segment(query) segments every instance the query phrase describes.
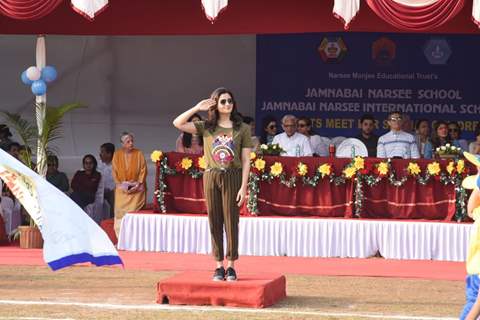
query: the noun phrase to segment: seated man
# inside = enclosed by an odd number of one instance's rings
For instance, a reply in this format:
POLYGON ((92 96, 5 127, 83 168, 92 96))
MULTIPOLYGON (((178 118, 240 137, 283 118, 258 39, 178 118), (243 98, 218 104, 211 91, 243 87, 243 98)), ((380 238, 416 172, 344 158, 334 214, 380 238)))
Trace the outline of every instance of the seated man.
POLYGON ((418 158, 420 157, 418 149, 413 135, 402 131, 402 114, 399 112, 393 112, 389 114, 387 121, 391 131, 379 137, 377 148, 377 157, 382 158, 402 158, 406 159, 413 158, 418 158))
POLYGON ((58 157, 54 155, 49 155, 47 158, 47 173, 46 178, 48 182, 49 182, 61 191, 67 193, 69 190, 69 182, 67 177, 65 173, 58 171, 58 167, 59 163, 58 157))
POLYGON ((363 142, 367 148, 368 152, 368 157, 377 157, 377 146, 379 137, 373 133, 376 127, 375 124, 375 119, 372 114, 363 114, 360 120, 360 133, 356 138, 363 142))
POLYGON ((313 153, 311 147, 310 143, 308 139, 305 135, 301 134, 296 131, 297 127, 297 120, 295 116, 291 115, 285 115, 282 119, 282 127, 284 132, 275 136, 273 140, 272 144, 279 144, 281 148, 285 151, 282 155, 287 156, 295 156, 299 157, 304 156, 312 156, 313 153))

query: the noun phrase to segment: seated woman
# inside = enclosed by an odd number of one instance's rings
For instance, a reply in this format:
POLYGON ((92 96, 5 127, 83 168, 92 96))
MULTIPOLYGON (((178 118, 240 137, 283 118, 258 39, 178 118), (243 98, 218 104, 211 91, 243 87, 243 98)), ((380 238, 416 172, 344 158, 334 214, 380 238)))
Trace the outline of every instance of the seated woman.
POLYGON ((274 138, 277 133, 277 122, 276 118, 270 115, 267 115, 262 121, 262 130, 260 138, 260 144, 270 144, 272 143, 274 138))
POLYGON ((49 155, 47 158, 47 173, 46 178, 48 182, 49 182, 61 191, 65 193, 69 191, 69 182, 67 177, 65 173, 58 171, 58 167, 59 163, 58 157, 54 155, 49 155))
POLYGON ((447 144, 461 148, 461 147, 457 140, 452 140, 449 134, 448 127, 448 123, 442 120, 438 120, 433 126, 434 129, 432 135, 431 141, 425 144, 424 153, 424 158, 429 159, 433 159, 436 148, 443 146, 447 144))
POLYGON ((80 170, 76 172, 73 178, 71 183, 71 187, 73 191, 71 195, 72 200, 76 203, 83 209, 89 204, 95 202, 95 197, 99 183, 101 178, 101 174, 96 170, 97 166, 97 162, 94 156, 90 154, 84 156, 82 161, 84 170, 80 170))
MULTIPOLYGON (((191 154, 203 154, 203 140, 197 134, 193 134, 184 132, 182 132, 176 141, 176 151, 179 152, 191 154)), ((195 113, 195 114, 191 116, 188 120, 188 122, 196 122, 202 120, 201 116, 195 113)))

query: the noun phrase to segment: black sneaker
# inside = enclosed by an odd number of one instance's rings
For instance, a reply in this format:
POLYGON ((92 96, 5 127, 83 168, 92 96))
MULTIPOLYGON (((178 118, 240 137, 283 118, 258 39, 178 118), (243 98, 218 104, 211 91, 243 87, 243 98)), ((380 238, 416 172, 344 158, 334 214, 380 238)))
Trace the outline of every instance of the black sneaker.
POLYGON ((216 269, 215 270, 213 278, 213 281, 221 281, 225 280, 225 270, 223 266, 216 269))
POLYGON ((233 268, 229 267, 228 269, 227 267, 226 274, 226 280, 229 281, 235 281, 237 280, 237 276, 235 270, 233 268))

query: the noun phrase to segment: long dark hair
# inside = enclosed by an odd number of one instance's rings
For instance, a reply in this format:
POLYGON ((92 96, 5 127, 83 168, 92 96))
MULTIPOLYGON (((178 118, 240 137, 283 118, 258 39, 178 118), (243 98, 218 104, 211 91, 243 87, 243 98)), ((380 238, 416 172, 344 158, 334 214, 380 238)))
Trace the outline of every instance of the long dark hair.
POLYGON ((208 114, 208 118, 205 124, 205 128, 212 133, 214 132, 218 125, 219 113, 218 109, 219 97, 223 94, 228 94, 232 97, 233 105, 232 111, 230 115, 230 120, 232 121, 234 130, 238 130, 242 125, 243 119, 239 113, 238 114, 236 102, 232 92, 225 88, 221 87, 214 90, 211 95, 210 98, 216 101, 217 104, 209 109, 208 114))
POLYGON ((262 130, 260 134, 260 139, 259 139, 261 144, 266 144, 268 143, 267 138, 267 133, 265 130, 265 129, 271 122, 275 122, 273 123, 277 124, 277 122, 276 118, 270 115, 268 115, 262 119, 262 130))
MULTIPOLYGON (((182 143, 183 147, 188 148, 190 148, 192 144, 192 135, 191 133, 183 132, 182 137, 182 143)), ((201 120, 202 119, 200 115, 196 113, 189 117, 188 122, 191 122, 193 118, 197 118, 201 120)), ((199 143, 202 147, 203 145, 203 139, 199 139, 199 143)))
POLYGON ((84 164, 85 160, 89 158, 91 159, 93 164, 93 168, 92 172, 96 172, 97 166, 97 161, 95 157, 91 154, 88 154, 84 156, 82 160, 82 167, 84 164))
POLYGON ((446 121, 440 120, 434 124, 433 129, 431 141, 433 149, 434 150, 438 147, 445 145, 447 143, 451 143, 451 138, 449 134, 447 134, 447 135, 444 142, 441 141, 439 136, 438 135, 437 131, 440 126, 441 125, 445 125, 447 128, 448 131, 448 124, 446 121))

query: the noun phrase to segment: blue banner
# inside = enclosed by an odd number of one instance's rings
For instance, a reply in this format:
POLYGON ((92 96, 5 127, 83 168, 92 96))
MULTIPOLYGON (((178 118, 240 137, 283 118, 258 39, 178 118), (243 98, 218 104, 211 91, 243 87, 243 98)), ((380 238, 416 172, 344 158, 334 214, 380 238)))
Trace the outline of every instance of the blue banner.
POLYGON ((387 131, 386 117, 390 111, 400 111, 413 119, 427 118, 433 122, 437 120, 458 121, 463 131, 462 138, 473 139, 473 132, 477 124, 480 107, 480 87, 477 81, 479 66, 477 62, 480 56, 480 37, 468 35, 386 34, 378 33, 314 33, 316 34, 257 35, 257 49, 256 112, 257 134, 261 132, 262 119, 267 115, 274 115, 278 121, 286 114, 311 117, 315 132, 323 136, 354 136, 358 134, 358 121, 364 113, 372 113, 378 122, 376 133, 380 135, 387 131))

